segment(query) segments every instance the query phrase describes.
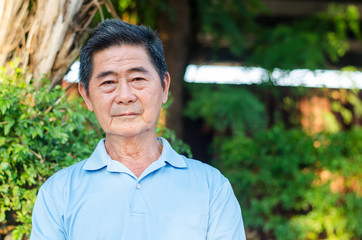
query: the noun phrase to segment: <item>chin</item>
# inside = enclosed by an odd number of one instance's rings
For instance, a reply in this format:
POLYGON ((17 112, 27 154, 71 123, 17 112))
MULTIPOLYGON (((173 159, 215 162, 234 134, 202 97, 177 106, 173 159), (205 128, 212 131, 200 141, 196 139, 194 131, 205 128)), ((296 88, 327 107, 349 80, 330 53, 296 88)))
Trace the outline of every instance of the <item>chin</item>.
POLYGON ((127 128, 129 129, 120 129, 113 131, 106 132, 106 135, 109 136, 116 136, 126 138, 130 138, 140 136, 145 133, 146 133, 150 130, 145 129, 139 130, 141 129, 133 129, 127 128))

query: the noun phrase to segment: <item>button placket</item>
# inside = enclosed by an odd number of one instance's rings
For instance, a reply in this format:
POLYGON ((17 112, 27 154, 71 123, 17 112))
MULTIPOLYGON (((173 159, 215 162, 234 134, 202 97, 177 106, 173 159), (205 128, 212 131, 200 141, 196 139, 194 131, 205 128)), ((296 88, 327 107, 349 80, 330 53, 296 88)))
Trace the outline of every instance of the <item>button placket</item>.
POLYGON ((136 180, 133 190, 132 202, 131 207, 131 214, 137 214, 135 215, 144 214, 145 212, 145 204, 141 191, 142 191, 141 187, 142 187, 140 182, 136 180))

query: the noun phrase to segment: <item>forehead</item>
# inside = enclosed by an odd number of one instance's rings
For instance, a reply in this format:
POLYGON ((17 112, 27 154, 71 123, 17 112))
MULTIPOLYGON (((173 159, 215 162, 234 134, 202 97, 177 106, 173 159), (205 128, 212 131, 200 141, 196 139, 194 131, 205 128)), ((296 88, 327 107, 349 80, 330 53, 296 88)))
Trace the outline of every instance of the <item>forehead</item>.
POLYGON ((135 62, 133 63, 152 64, 152 63, 148 53, 145 47, 140 45, 132 46, 134 45, 121 45, 119 46, 112 46, 102 50, 98 51, 93 54, 93 61, 94 69, 101 66, 106 66, 113 63, 123 63, 125 64, 135 62))

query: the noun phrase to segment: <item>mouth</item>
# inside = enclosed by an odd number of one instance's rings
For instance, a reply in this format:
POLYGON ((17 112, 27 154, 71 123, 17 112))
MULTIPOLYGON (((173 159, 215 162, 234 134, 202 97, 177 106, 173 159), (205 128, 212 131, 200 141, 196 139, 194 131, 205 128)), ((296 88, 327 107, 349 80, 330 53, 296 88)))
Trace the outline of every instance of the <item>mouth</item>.
POLYGON ((122 113, 114 115, 114 117, 127 117, 138 116, 139 114, 140 113, 132 112, 125 112, 127 113, 122 113))

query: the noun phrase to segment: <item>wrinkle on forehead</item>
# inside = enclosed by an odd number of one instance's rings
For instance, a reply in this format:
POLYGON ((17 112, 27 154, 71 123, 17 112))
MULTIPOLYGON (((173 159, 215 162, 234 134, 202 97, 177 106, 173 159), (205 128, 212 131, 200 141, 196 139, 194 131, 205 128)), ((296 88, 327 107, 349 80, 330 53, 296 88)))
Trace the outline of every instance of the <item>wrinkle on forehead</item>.
MULTIPOLYGON (((138 73, 142 73, 148 75, 150 75, 150 72, 146 69, 145 68, 140 66, 141 67, 133 67, 129 69, 125 70, 126 74, 131 74, 135 72, 138 73)), ((103 71, 97 74, 96 79, 100 79, 106 77, 110 75, 117 75, 117 72, 111 70, 109 71, 103 71)))
POLYGON ((157 70, 151 61, 146 50, 141 46, 127 46, 116 46, 105 49, 99 52, 95 53, 94 58, 94 72, 93 72, 96 76, 96 78, 101 78, 113 74, 118 76, 120 70, 124 73, 129 74, 133 72, 138 72, 149 75, 153 75, 153 73, 158 74, 157 70), (112 65, 117 65, 115 69, 112 65), (152 70, 150 68, 151 66, 152 70))
POLYGON ((140 59, 150 61, 148 62, 152 64, 151 58, 150 57, 146 49, 142 46, 123 45, 119 46, 113 46, 100 51, 95 53, 94 55, 94 59, 98 56, 103 55, 104 57, 103 61, 113 61, 117 62, 131 60, 135 60, 140 59), (127 51, 130 50, 127 55, 114 55, 113 53, 116 51, 127 51), (144 55, 147 58, 143 58, 144 55), (115 60, 111 59, 115 58, 115 60))

